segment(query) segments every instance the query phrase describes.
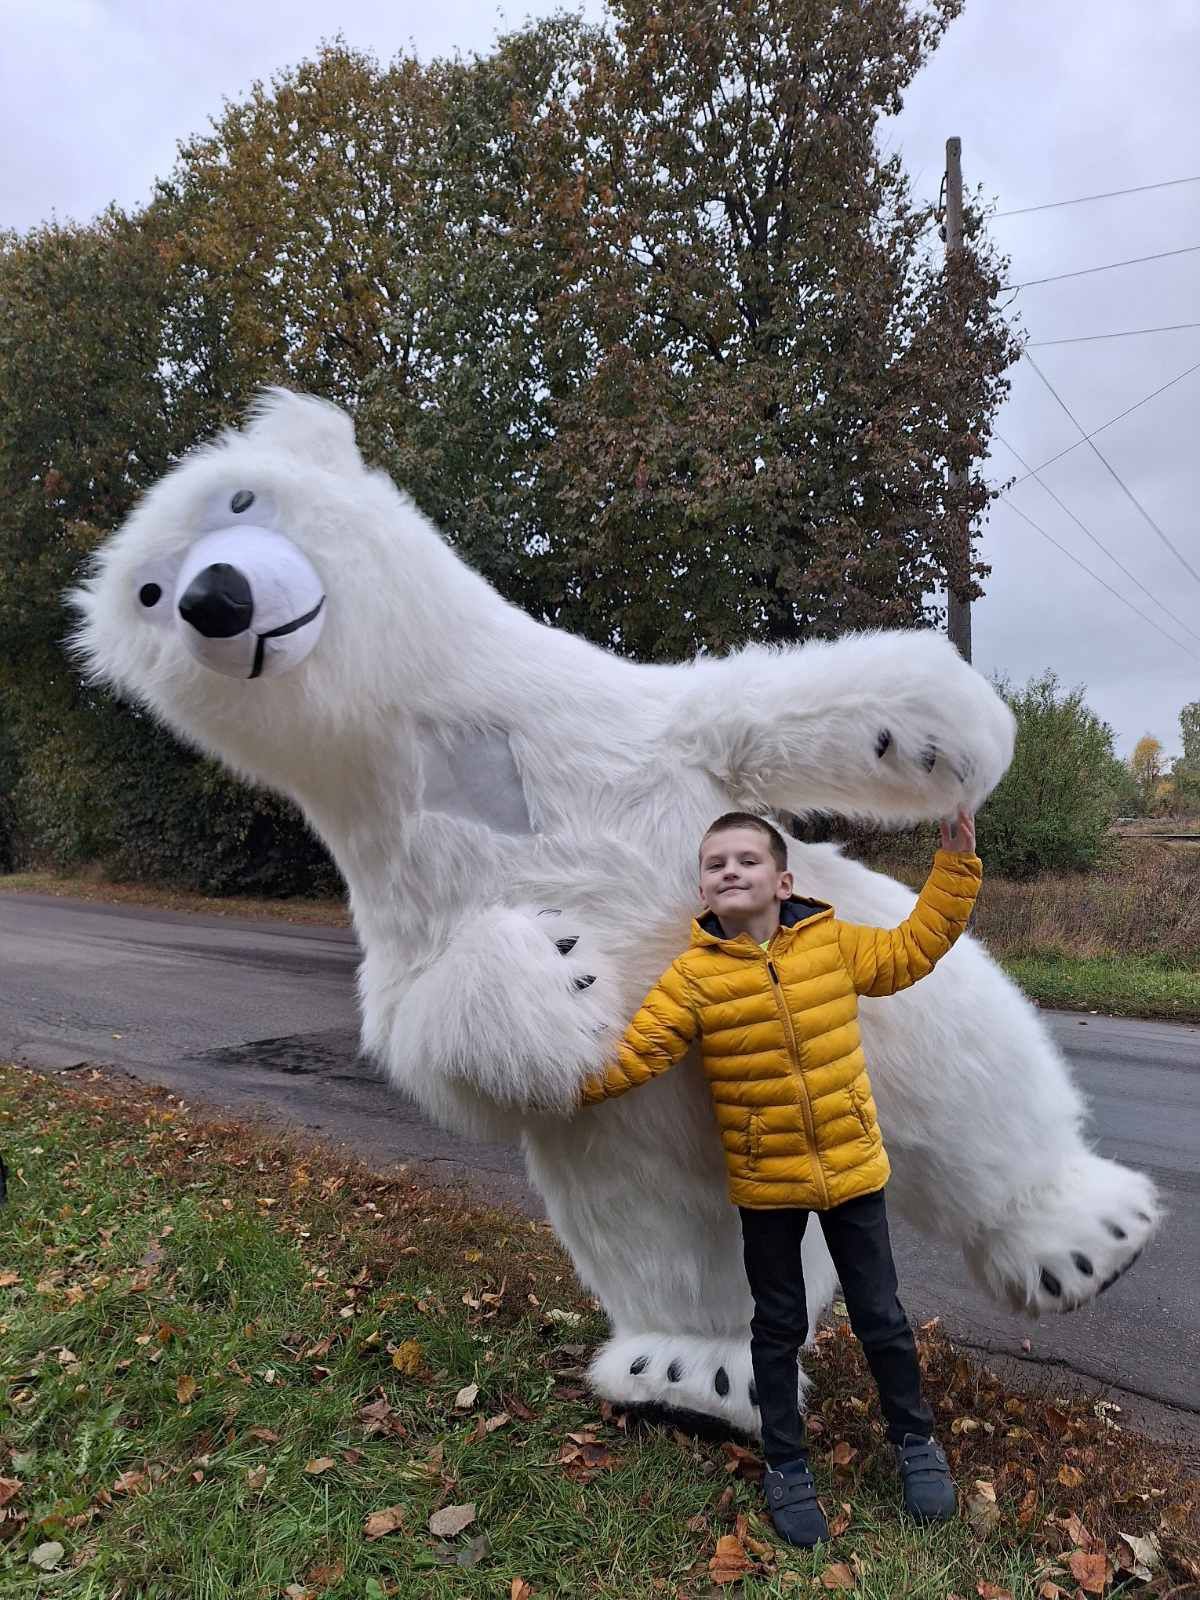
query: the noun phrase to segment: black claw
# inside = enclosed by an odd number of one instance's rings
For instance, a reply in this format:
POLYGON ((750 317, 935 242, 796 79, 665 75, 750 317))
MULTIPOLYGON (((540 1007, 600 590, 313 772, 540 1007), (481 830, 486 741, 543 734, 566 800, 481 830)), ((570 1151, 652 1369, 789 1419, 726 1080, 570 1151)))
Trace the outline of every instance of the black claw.
POLYGON ((1142 1252, 1139 1248, 1124 1265, 1119 1268, 1105 1281, 1097 1292, 1097 1295, 1104 1292, 1114 1283, 1128 1272, 1139 1258, 1142 1252))
POLYGON ((544 915, 557 916, 562 914, 561 908, 543 908, 536 914, 540 916, 544 915))
POLYGON ((683 1375, 683 1366, 680 1360, 676 1359, 671 1362, 667 1370, 667 1377, 668 1381, 674 1383, 679 1381, 683 1375))
POLYGON ((723 1367, 719 1367, 714 1377, 714 1387, 716 1392, 719 1396, 724 1397, 729 1393, 730 1383, 727 1372, 723 1367))
POLYGON ((923 767, 926 772, 931 772, 936 762, 938 754, 937 747, 931 744, 924 749, 921 753, 920 760, 923 767))
POLYGON ((565 956, 574 948, 578 941, 578 936, 571 936, 558 939, 554 941, 556 947, 561 954, 565 956))
POLYGON ((758 1407, 758 1396, 755 1384, 752 1380, 748 1388, 748 1396, 750 1404, 754 1407, 758 1407))
POLYGON ((1138 1211, 1134 1214, 1144 1223, 1148 1225, 1151 1224, 1152 1220, 1151 1216, 1143 1211, 1138 1211))
POLYGON ((1055 1275, 1051 1273, 1049 1269, 1043 1268, 1040 1275, 1040 1280, 1043 1287, 1048 1293, 1056 1297, 1062 1297, 1062 1285, 1055 1275))
POLYGON ((574 988, 578 991, 584 990, 591 986, 596 980, 595 975, 582 975, 574 979, 574 988))
POLYGON ((1091 1277, 1094 1273, 1094 1267, 1092 1261, 1086 1256, 1079 1252, 1072 1253, 1072 1260, 1077 1269, 1082 1275, 1091 1277))
POLYGON ((877 758, 882 758, 889 748, 892 742, 892 736, 889 730, 885 729, 880 731, 876 740, 875 751, 877 758))
POLYGON ((640 1375, 646 1368, 649 1362, 649 1357, 644 1355, 635 1359, 631 1364, 629 1369, 630 1375, 640 1375))
POLYGON ((1124 1241, 1127 1237, 1127 1232, 1117 1224, 1111 1221, 1106 1220, 1104 1224, 1107 1230, 1113 1238, 1119 1241, 1124 1241))

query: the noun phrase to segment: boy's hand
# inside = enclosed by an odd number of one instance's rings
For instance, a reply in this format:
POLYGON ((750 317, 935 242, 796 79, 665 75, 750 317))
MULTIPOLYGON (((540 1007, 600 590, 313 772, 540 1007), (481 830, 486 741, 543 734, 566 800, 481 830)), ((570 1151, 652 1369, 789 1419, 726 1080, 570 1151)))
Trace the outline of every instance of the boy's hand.
POLYGON ((969 855, 975 853, 975 824, 973 815, 961 807, 952 822, 940 822, 941 848, 946 851, 969 855))

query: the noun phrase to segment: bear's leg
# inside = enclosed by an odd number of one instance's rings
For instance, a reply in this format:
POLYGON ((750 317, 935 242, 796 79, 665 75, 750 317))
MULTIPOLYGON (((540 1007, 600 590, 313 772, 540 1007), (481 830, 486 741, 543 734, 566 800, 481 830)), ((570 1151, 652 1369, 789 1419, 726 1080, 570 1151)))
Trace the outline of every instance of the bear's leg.
MULTIPOLYGON (((598 1296, 613 1325, 612 1337, 597 1352, 589 1376, 598 1393, 617 1404, 699 1414, 752 1437, 761 1431, 748 1347, 752 1303, 744 1271, 738 1214, 727 1198, 724 1161, 705 1086, 692 1062, 634 1092, 581 1113, 569 1123, 528 1130, 524 1143, 530 1176, 545 1200, 549 1217, 584 1283, 598 1296)), ((803 1250, 805 1284, 812 1323, 833 1299, 835 1275, 819 1228, 807 1232, 803 1250)), ((809 1382, 798 1369, 800 1401, 809 1382)))
POLYGON ((1032 1008, 977 944, 963 940, 927 979, 901 995, 861 1003, 863 1043, 894 1175, 889 1191, 898 1209, 925 1230, 958 1241, 972 1273, 994 1296, 1030 1313, 1070 1310, 1096 1297, 1132 1266, 1162 1217, 1155 1186, 1148 1177, 1090 1150, 1083 1133, 1085 1108, 1061 1055, 1032 1008))

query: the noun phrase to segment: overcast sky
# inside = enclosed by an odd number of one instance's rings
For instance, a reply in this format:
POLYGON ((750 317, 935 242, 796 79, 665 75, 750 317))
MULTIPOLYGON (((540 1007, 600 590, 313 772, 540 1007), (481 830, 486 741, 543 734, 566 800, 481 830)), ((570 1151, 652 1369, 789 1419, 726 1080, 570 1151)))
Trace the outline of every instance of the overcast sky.
MULTIPOLYGON (((0 225, 23 230, 52 215, 85 220, 113 200, 132 208, 148 199, 154 177, 169 171, 178 141, 204 129, 224 98, 240 99, 253 83, 312 54, 333 31, 383 59, 413 48, 422 57, 488 48, 497 30, 523 21, 524 9, 504 13, 484 0, 445 0, 431 8, 345 0, 335 9, 304 0, 279 8, 222 0, 187 6, 164 0, 1 0, 5 44, 0 59, 0 225)), ((1200 583, 1186 568, 1200 572, 1199 370, 1100 435, 1095 443, 1183 559, 1174 553, 1084 444, 1042 474, 1066 507, 1125 568, 1122 572, 1033 479, 1012 489, 1014 503, 1117 592, 1113 595, 1003 504, 995 507, 981 546, 993 569, 986 598, 975 607, 975 663, 1019 681, 1049 667, 1068 685, 1085 684, 1091 706, 1114 726, 1122 754, 1146 731, 1177 751, 1179 708, 1200 697, 1200 583)), ((885 137, 902 152, 920 195, 937 195, 947 134, 962 137, 964 176, 1009 210, 1200 174, 1200 126, 1194 90, 1200 71, 1200 16, 1193 0, 1156 0, 1151 8, 1116 0, 970 0, 885 137)), ((1200 183, 995 220, 992 233, 1012 255, 1012 284, 1200 244, 1200 183)), ((1031 339, 1038 342, 1200 321, 1199 252, 1021 290, 1013 305, 1031 339)), ((1200 328, 1032 349, 1038 366, 1088 433, 1200 362, 1200 328)), ((1034 468, 1078 440, 1079 433, 1028 362, 1019 363, 998 431, 1034 468)), ((989 468, 996 481, 1024 471, 999 443, 989 468)))

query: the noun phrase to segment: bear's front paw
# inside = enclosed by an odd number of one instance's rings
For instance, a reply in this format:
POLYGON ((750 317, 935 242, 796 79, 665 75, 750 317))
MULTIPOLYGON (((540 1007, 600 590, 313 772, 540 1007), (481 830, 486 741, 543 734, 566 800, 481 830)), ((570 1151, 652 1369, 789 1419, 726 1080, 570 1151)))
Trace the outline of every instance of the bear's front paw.
POLYGON ((928 775, 933 774, 940 761, 962 786, 968 785, 975 774, 976 765, 972 756, 967 752, 949 753, 940 748, 936 738, 929 736, 910 749, 902 747, 889 728, 881 728, 875 740, 875 757, 881 761, 887 759, 898 766, 906 765, 928 775))
MULTIPOLYGON (((553 937, 553 942, 560 955, 565 958, 570 956, 579 942, 579 937, 576 933, 553 937)), ((582 991, 590 987, 596 980, 595 973, 577 971, 572 974, 574 988, 578 991, 582 991)), ((545 908, 538 912, 538 917, 553 918, 562 917, 561 908, 545 908)))

